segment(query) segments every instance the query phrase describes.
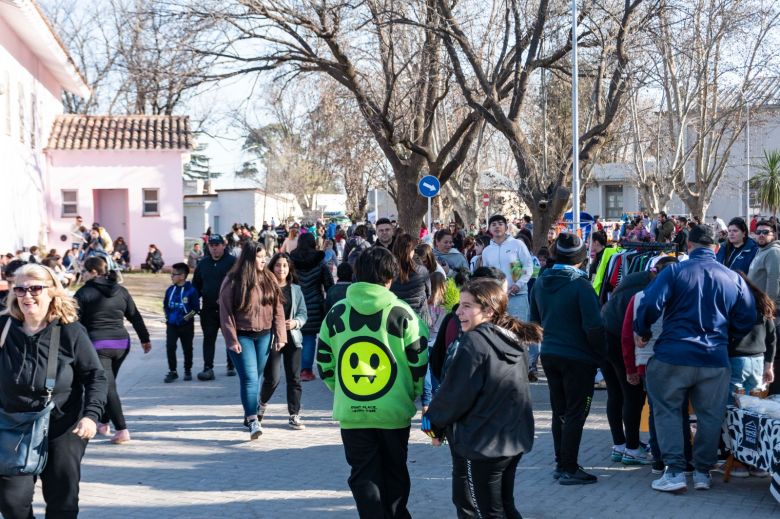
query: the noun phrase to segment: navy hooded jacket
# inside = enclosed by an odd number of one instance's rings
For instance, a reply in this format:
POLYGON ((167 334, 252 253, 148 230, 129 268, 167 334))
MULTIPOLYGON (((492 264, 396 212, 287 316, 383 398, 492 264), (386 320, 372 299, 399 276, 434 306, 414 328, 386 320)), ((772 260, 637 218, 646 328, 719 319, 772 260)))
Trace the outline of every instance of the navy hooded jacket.
POLYGON ((752 238, 747 238, 742 247, 736 249, 727 241, 718 251, 717 256, 717 261, 734 271, 740 271, 747 274, 751 264, 759 248, 757 243, 752 238))
POLYGON ((642 301, 636 312, 633 331, 641 337, 649 337, 651 325, 664 313, 663 330, 654 345, 654 356, 658 360, 669 364, 698 367, 729 367, 728 350, 729 339, 739 340, 752 330, 756 317, 756 308, 754 299, 745 281, 735 272, 718 263, 712 250, 699 247, 691 252, 688 261, 670 265, 645 289, 642 301))

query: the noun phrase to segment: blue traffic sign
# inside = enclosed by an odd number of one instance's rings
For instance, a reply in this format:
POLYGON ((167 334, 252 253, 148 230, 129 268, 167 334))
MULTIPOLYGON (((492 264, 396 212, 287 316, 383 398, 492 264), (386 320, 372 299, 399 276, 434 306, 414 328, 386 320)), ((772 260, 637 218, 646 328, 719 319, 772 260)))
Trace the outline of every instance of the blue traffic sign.
POLYGON ((420 180, 418 184, 418 190, 420 194, 424 197, 429 198, 435 197, 439 193, 440 189, 440 181, 436 177, 431 175, 427 175, 420 180))

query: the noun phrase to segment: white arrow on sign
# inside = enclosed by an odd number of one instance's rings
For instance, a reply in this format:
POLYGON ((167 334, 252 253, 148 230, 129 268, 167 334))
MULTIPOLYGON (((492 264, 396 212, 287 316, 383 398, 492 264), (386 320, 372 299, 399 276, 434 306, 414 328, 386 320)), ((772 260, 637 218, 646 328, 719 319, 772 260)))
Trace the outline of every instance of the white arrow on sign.
POLYGON ((433 191, 435 190, 435 186, 431 184, 424 182, 421 184, 426 188, 431 191, 433 191))

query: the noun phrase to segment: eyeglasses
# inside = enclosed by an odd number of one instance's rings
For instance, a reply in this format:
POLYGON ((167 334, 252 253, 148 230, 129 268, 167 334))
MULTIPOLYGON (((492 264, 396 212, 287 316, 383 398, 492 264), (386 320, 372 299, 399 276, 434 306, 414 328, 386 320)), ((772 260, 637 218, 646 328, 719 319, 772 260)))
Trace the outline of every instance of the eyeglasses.
POLYGON ((757 235, 768 235, 773 233, 773 231, 772 230, 768 230, 764 229, 762 230, 756 230, 755 233, 757 235))
POLYGON ((24 297, 26 293, 30 293, 31 296, 39 296, 42 292, 47 287, 43 285, 33 285, 28 287, 17 286, 13 287, 14 294, 18 297, 24 297))
POLYGON ((173 272, 169 275, 172 277, 176 277, 186 275, 183 273, 173 272))

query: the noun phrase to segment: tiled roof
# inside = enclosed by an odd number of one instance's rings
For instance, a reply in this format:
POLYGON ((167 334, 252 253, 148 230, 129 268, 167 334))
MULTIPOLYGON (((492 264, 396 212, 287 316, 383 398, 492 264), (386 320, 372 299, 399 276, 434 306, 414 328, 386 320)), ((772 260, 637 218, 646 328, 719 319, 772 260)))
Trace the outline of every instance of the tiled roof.
POLYGON ((61 115, 56 118, 49 138, 48 149, 59 150, 191 150, 193 145, 188 116, 133 115, 121 116, 77 115, 61 115))

